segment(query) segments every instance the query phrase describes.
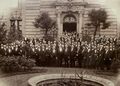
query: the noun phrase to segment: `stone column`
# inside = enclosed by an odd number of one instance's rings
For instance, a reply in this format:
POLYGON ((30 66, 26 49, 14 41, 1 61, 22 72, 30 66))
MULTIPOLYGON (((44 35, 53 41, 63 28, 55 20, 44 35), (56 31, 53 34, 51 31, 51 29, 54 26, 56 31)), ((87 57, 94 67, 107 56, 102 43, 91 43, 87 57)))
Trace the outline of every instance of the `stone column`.
POLYGON ((81 11, 79 11, 79 24, 78 33, 81 34, 82 34, 83 21, 83 12, 81 11))
POLYGON ((58 36, 59 38, 62 34, 61 21, 61 12, 57 12, 57 20, 58 32, 58 36))

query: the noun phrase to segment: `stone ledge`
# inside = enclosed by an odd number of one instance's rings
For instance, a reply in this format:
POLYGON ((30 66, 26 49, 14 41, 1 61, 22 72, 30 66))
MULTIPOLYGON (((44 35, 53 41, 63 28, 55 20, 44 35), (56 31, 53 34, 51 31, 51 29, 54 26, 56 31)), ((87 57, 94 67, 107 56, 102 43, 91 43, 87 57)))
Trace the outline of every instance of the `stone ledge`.
MULTIPOLYGON (((31 86, 35 86, 40 82, 42 82, 48 80, 55 79, 68 78, 75 79, 79 79, 79 77, 76 77, 75 74, 64 74, 64 78, 61 74, 46 74, 44 75, 36 76, 29 79, 28 81, 28 85, 31 86)), ((103 78, 90 75, 83 75, 83 77, 86 81, 87 80, 99 83, 103 85, 104 86, 115 86, 113 82, 107 79, 105 79, 103 78)), ((79 76, 81 76, 80 73, 79 76)))

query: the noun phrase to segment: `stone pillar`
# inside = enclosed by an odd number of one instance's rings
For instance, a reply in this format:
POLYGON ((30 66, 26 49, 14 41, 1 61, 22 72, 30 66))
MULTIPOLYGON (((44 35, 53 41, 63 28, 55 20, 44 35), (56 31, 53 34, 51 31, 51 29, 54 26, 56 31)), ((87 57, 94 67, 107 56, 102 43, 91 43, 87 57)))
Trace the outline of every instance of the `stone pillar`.
POLYGON ((79 25, 78 32, 81 36, 82 32, 83 22, 83 12, 81 11, 79 11, 79 16, 78 20, 79 18, 79 24, 78 22, 79 25))
POLYGON ((58 12, 57 15, 57 20, 58 32, 58 36, 59 38, 62 34, 61 21, 61 12, 58 12))

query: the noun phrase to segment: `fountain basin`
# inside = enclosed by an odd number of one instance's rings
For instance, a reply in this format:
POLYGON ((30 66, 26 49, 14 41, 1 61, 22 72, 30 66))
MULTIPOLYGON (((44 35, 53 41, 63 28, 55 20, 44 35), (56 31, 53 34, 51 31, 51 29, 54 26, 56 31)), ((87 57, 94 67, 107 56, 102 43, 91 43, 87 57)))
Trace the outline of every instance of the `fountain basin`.
POLYGON ((81 83, 80 76, 81 77, 82 76, 84 81, 83 80, 84 84, 83 82, 84 85, 87 81, 89 83, 90 81, 90 84, 86 85, 83 86, 95 86, 97 85, 95 84, 99 84, 97 86, 110 86, 114 86, 114 83, 111 81, 110 80, 95 76, 92 75, 79 75, 80 77, 77 76, 74 74, 63 74, 65 75, 57 74, 46 74, 44 75, 36 76, 29 79, 28 81, 28 85, 31 86, 60 86, 62 85, 53 85, 55 84, 57 83, 55 82, 62 81, 67 82, 71 80, 73 82, 78 81, 76 82, 80 81, 80 83, 81 83), (92 85, 91 84, 91 83, 95 83, 92 85), (50 84, 54 84, 52 85, 50 84))

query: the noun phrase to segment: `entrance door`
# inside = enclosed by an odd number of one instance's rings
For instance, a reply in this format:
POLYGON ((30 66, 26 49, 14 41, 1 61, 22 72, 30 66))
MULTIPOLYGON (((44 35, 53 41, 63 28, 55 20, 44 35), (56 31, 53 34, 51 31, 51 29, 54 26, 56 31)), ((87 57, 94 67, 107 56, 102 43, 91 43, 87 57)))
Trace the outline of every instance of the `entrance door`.
POLYGON ((77 32, 77 24, 76 19, 74 15, 68 15, 64 17, 63 22, 63 32, 71 32, 69 33, 73 32, 77 32))
POLYGON ((66 32, 76 32, 76 28, 77 24, 75 23, 64 23, 63 26, 63 31, 66 32))

